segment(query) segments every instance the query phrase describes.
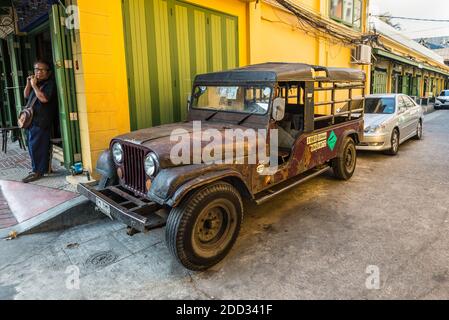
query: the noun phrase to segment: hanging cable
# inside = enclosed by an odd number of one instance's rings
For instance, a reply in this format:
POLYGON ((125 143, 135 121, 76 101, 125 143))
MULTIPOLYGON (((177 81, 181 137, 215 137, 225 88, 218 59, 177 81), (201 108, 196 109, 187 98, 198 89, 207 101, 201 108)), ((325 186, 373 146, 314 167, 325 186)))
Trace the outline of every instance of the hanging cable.
POLYGON ((399 16, 380 15, 371 15, 371 16, 379 18, 388 18, 392 19, 411 20, 415 21, 434 22, 449 22, 449 20, 445 19, 432 19, 418 18, 414 18, 399 16))
POLYGON ((277 3, 290 12, 299 20, 301 25, 304 27, 303 31, 307 33, 311 33, 317 36, 330 39, 332 43, 342 42, 348 45, 355 45, 363 43, 363 41, 356 32, 344 31, 325 20, 318 14, 303 9, 297 5, 287 0, 275 0, 277 3))

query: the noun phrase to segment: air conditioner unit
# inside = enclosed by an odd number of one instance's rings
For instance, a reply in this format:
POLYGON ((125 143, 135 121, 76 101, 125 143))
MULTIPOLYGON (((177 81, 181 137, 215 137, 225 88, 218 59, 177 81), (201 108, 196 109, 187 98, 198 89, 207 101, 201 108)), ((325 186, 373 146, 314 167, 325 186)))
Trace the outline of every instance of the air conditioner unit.
POLYGON ((356 64, 365 65, 370 65, 371 63, 372 49, 370 46, 366 45, 359 45, 354 49, 352 51, 352 59, 353 57, 352 63, 356 64))

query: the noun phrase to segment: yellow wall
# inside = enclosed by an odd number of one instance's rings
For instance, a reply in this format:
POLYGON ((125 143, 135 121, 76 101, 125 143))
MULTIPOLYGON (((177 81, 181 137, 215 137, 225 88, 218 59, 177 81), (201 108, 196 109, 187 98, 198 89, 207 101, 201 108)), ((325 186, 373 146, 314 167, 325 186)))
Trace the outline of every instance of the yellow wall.
MULTIPOLYGON (((270 61, 297 62, 332 67, 354 68, 365 71, 368 79, 365 92, 369 92, 370 85, 369 80, 370 66, 359 66, 351 63, 351 52, 352 47, 340 42, 332 41, 323 37, 317 38, 315 34, 309 33, 298 27, 298 22, 297 18, 285 10, 269 3, 263 2, 256 6, 253 2, 248 8, 250 20, 250 60, 251 64, 270 61)), ((322 0, 295 0, 306 8, 320 14, 322 18, 344 30, 350 28, 328 19, 328 1, 322 0)), ((315 98, 321 101, 330 101, 330 95, 322 93, 315 98)), ((317 113, 330 113, 330 106, 317 108, 317 113)), ((342 92, 337 92, 337 100, 347 99, 342 92)), ((361 90, 354 92, 355 96, 361 95, 361 90)), ((361 37, 362 33, 355 33, 361 37)))
POLYGON ((81 66, 76 75, 80 126, 83 155, 83 161, 86 167, 92 169, 100 153, 109 147, 109 143, 112 137, 122 133, 129 132, 130 128, 127 78, 121 1, 93 0, 78 0, 80 23, 80 30, 77 36, 79 42, 75 58, 81 66))

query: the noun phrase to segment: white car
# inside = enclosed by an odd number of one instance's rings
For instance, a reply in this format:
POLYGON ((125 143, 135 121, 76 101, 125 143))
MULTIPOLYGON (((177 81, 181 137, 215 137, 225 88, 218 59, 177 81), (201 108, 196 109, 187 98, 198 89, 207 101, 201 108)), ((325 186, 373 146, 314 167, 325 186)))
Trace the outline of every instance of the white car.
POLYGON ((422 139, 423 133, 423 111, 422 107, 416 104, 409 96, 402 94, 379 94, 375 95, 370 95, 366 97, 365 112, 365 131, 363 141, 361 141, 358 147, 359 150, 383 151, 388 154, 395 155, 398 153, 400 144, 411 138, 422 139))
POLYGON ((436 110, 446 107, 449 107, 449 90, 443 90, 437 98, 436 97, 434 108, 436 110))

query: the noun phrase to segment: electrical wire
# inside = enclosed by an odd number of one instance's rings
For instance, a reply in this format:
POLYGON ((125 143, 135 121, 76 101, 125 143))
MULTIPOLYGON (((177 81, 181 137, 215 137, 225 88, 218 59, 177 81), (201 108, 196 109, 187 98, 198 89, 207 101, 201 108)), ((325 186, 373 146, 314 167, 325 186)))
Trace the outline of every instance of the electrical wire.
POLYGON ((287 0, 274 0, 280 5, 293 14, 298 20, 300 22, 301 30, 308 34, 312 34, 319 37, 323 37, 329 39, 333 44, 342 42, 348 45, 357 45, 364 42, 363 36, 362 38, 355 32, 344 31, 340 28, 338 28, 322 18, 320 15, 303 9, 297 5, 287 0))
POLYGON ((379 18, 388 18, 392 19, 411 20, 416 21, 435 22, 449 22, 449 20, 445 19, 432 19, 416 18, 404 17, 398 16, 380 15, 371 15, 371 16, 379 18))

